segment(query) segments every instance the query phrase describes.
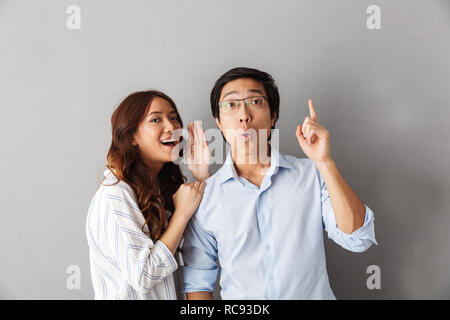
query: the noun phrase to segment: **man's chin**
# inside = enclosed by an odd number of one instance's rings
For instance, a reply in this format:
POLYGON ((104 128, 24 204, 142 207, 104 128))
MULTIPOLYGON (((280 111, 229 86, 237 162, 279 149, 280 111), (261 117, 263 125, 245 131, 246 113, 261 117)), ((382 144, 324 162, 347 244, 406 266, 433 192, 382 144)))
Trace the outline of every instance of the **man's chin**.
POLYGON ((257 142, 255 141, 248 141, 244 143, 239 143, 234 145, 233 148, 235 151, 236 152, 242 155, 248 156, 253 154, 257 154, 258 146, 257 142))

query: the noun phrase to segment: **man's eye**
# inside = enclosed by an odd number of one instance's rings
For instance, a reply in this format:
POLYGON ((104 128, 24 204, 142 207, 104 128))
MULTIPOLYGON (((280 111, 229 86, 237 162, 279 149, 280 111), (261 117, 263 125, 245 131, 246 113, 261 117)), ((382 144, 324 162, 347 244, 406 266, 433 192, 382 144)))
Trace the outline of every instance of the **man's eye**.
POLYGON ((262 99, 258 98, 255 98, 251 100, 251 104, 257 105, 262 104, 262 99))
POLYGON ((233 101, 228 101, 230 102, 226 102, 225 105, 226 108, 231 108, 235 107, 236 103, 233 101))

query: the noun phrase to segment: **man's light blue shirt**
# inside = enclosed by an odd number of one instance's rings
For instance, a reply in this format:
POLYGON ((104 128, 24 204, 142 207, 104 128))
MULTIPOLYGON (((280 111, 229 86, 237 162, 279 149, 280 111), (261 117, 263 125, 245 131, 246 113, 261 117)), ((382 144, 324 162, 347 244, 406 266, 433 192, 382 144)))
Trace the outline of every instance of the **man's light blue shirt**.
POLYGON ((237 175, 230 152, 223 166, 212 176, 206 180, 203 198, 197 211, 191 219, 184 234, 183 259, 184 292, 213 291, 218 271, 217 259, 219 259, 221 270, 220 282, 222 299, 336 299, 330 287, 326 267, 323 237, 323 229, 328 232, 328 237, 344 248, 354 252, 363 252, 376 242, 374 231, 374 216, 372 210, 366 206, 364 225, 349 235, 344 233, 337 227, 331 201, 323 178, 313 162, 309 159, 280 154, 275 148, 271 146, 271 164, 265 175, 260 188, 237 175))

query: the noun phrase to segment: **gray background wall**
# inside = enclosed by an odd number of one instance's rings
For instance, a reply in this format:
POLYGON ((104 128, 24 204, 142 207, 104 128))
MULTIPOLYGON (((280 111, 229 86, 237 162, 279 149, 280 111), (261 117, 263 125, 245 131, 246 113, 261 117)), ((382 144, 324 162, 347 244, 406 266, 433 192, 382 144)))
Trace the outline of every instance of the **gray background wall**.
POLYGON ((383 1, 379 0, 311 1, 208 1, 204 0, 174 1, 2 0, 0 4, 0 107, 1 170, 0 299, 93 299, 85 232, 85 220, 89 202, 98 185, 97 177, 103 170, 110 141, 110 117, 113 110, 124 97, 133 91, 151 88, 163 90, 177 102, 184 121, 202 120, 205 128, 215 127, 209 108, 209 94, 214 81, 225 71, 236 66, 255 67, 271 73, 279 85, 281 97, 280 148, 283 153, 304 157, 295 137, 295 127, 308 115, 307 98, 313 98, 321 124, 330 131, 332 153, 342 174, 364 202, 375 211, 375 231, 379 244, 362 254, 347 252, 325 236, 327 263, 331 286, 338 299, 411 299, 450 298, 450 235, 449 123, 450 115, 450 2, 446 0, 383 1), (367 7, 373 3, 381 8, 381 30, 370 30, 366 27, 367 7), (81 8, 81 30, 68 30, 66 8, 73 3, 81 8), (379 265, 381 272, 381 290, 369 290, 366 285, 368 265, 379 265), (81 289, 69 290, 66 285, 69 265, 78 265, 81 271, 81 289))

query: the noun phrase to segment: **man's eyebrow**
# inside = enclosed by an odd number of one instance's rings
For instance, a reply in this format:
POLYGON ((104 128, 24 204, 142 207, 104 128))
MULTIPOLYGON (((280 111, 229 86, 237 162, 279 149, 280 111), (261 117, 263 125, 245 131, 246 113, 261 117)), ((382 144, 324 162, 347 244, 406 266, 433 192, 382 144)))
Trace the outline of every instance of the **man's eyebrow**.
MULTIPOLYGON (((255 89, 249 89, 248 92, 254 93, 258 93, 262 95, 264 95, 263 92, 259 91, 261 90, 255 89)), ((229 95, 239 93, 236 91, 231 91, 224 95, 222 99, 226 99, 224 98, 229 95)))
POLYGON ((254 93, 258 93, 262 95, 264 95, 263 92, 259 91, 261 90, 255 89, 251 89, 247 91, 254 93))
POLYGON ((236 91, 233 91, 226 93, 223 97, 222 99, 225 99, 225 97, 232 94, 236 94, 238 92, 236 91))

